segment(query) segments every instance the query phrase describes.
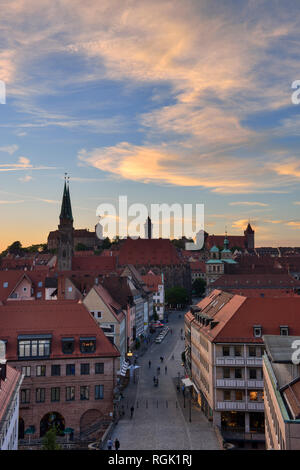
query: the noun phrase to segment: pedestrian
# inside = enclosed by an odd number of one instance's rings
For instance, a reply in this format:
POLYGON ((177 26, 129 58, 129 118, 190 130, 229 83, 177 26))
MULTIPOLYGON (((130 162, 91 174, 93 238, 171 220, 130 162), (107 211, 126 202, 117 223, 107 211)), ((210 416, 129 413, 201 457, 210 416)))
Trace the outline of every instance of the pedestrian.
POLYGON ((174 360, 174 354, 172 354, 172 360, 174 360))
POLYGON ((107 448, 108 450, 112 450, 113 443, 111 439, 108 439, 107 444, 107 448))
POLYGON ((181 327, 181 334, 182 336, 183 329, 181 327))
POLYGON ((120 447, 120 443, 118 439, 116 437, 114 444, 116 452, 117 450, 118 452, 118 450, 120 447))
POLYGON ((167 366, 165 366, 165 374, 167 374, 167 366))
POLYGON ((154 375, 153 379, 154 385, 156 381, 156 377, 154 375))
POLYGON ((132 419, 134 411, 134 407, 132 406, 130 409, 131 414, 130 418, 132 419))
POLYGON ((177 386, 177 392, 181 391, 180 390, 180 388, 178 384, 177 386))
POLYGON ((160 360, 162 364, 163 361, 163 357, 161 355, 160 360))
POLYGON ((149 359, 149 369, 151 366, 151 361, 149 359))
POLYGON ((157 375, 161 374, 160 373, 160 367, 157 367, 157 375))

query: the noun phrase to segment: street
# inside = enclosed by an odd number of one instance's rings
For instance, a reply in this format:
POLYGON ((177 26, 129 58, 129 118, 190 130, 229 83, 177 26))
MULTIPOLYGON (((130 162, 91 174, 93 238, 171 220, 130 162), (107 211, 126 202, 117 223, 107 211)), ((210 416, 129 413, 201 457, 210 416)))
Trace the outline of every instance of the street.
POLYGON ((192 405, 191 410, 191 424, 189 420, 189 399, 187 391, 183 400, 183 391, 177 392, 178 372, 183 376, 183 370, 181 354, 184 349, 184 342, 181 338, 181 328, 184 332, 184 312, 171 312, 168 325, 172 330, 172 334, 169 332, 160 344, 153 343, 142 357, 138 358, 138 368, 139 379, 131 382, 124 391, 124 397, 120 405, 124 407, 125 415, 116 426, 112 435, 112 441, 117 437, 121 444, 120 450, 189 450, 196 449, 207 450, 220 449, 212 424, 208 422, 200 410, 192 405), (158 377, 159 385, 154 387, 153 376, 158 377), (130 409, 133 405, 134 411, 132 419, 130 417, 130 409), (164 359, 162 364, 160 360, 161 355, 164 359), (157 367, 161 368, 158 376, 157 367), (151 360, 151 367, 149 368, 149 360, 151 360), (167 365, 167 372, 164 371, 167 365))

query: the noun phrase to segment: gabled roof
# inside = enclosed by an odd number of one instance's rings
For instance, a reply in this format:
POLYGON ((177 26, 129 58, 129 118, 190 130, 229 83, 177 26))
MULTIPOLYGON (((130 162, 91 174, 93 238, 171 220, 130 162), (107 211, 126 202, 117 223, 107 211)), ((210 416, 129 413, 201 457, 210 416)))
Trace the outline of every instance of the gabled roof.
POLYGON ((215 290, 205 299, 197 304, 201 309, 201 313, 205 314, 212 318, 214 322, 219 322, 212 330, 209 325, 200 325, 201 330, 212 342, 223 342, 258 343, 264 341, 260 338, 254 337, 253 328, 254 325, 262 325, 262 335, 280 335, 280 326, 287 325, 291 335, 300 335, 300 296, 296 297, 276 298, 247 298, 242 296, 221 291, 215 290))
MULTIPOLYGON (((6 354, 7 360, 17 360, 17 341, 18 335, 51 334, 52 338, 51 357, 67 357, 62 353, 61 342, 62 337, 74 337, 77 341, 81 337, 96 337, 96 352, 88 355, 93 356, 120 356, 117 350, 105 336, 103 332, 95 320, 83 304, 76 301, 62 300, 64 301, 50 301, 30 302, 26 301, 12 302, 8 302, 4 305, 0 307, 0 339, 7 340, 6 349, 6 354)), ((82 357, 78 346, 71 357, 82 357)))
POLYGON ((93 289, 102 300, 107 306, 111 312, 118 322, 120 322, 123 320, 124 316, 121 305, 113 298, 105 287, 101 284, 97 285, 94 285, 93 289))

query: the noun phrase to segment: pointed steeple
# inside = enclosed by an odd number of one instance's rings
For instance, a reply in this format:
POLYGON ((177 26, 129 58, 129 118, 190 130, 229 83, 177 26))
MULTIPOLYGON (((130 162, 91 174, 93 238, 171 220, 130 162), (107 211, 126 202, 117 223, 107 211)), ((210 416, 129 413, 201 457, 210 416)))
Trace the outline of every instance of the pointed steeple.
POLYGON ((67 180, 67 178, 65 175, 65 181, 63 194, 62 203, 61 207, 60 220, 69 220, 73 222, 73 220, 71 204, 69 189, 69 184, 67 180))

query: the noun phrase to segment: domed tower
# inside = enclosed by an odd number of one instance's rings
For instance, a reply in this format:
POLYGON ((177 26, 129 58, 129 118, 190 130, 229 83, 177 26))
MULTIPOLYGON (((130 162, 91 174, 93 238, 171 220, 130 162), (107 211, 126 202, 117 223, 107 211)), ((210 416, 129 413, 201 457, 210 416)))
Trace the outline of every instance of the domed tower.
POLYGON ((247 228, 244 232, 245 240, 245 247, 248 249, 254 249, 255 247, 254 238, 255 232, 252 228, 249 221, 247 228))
POLYGON ((221 252, 221 259, 231 259, 232 257, 232 253, 230 249, 229 248, 229 241, 226 233, 224 241, 224 248, 221 252))
POLYGON ((65 181, 62 202, 60 217, 60 223, 58 227, 58 271, 72 270, 72 260, 74 251, 74 247, 73 232, 74 232, 72 211, 70 198, 69 187, 69 183, 65 175, 65 181))

